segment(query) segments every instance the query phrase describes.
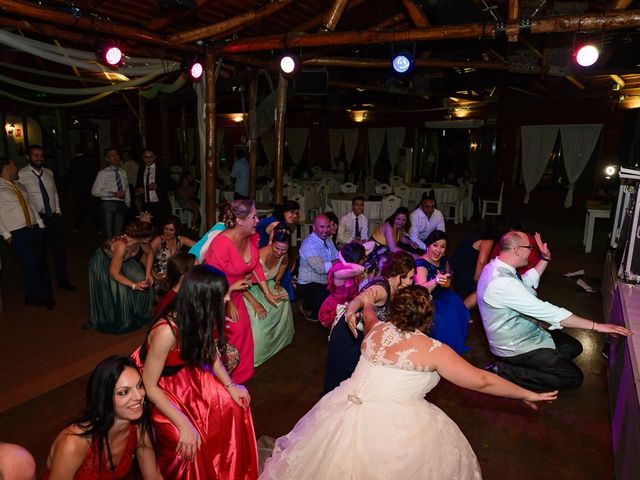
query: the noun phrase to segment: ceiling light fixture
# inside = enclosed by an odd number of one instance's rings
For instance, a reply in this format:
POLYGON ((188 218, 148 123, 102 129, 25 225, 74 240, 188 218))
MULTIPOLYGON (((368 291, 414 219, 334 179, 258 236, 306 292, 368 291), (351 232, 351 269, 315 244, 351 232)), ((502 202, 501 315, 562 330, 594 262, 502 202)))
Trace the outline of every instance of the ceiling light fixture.
POLYGON ((579 47, 576 51, 575 56, 577 64, 583 67, 588 67, 594 65, 598 59, 599 55, 599 51, 597 47, 592 44, 586 44, 579 47))

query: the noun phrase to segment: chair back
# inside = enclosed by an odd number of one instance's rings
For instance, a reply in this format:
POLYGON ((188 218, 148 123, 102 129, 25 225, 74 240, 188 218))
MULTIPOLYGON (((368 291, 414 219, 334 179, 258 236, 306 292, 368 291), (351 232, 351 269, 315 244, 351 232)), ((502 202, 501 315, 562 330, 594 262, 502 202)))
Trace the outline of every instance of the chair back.
POLYGON ((383 198, 381 208, 381 218, 385 219, 392 215, 401 205, 402 199, 396 195, 391 194, 383 198))
POLYGON ((296 201, 299 205, 300 209, 299 210, 299 215, 298 220, 302 223, 307 220, 306 200, 304 195, 299 194, 295 194, 291 199, 291 200, 296 201))
POLYGON ((387 184, 381 183, 375 187, 375 193, 378 194, 383 195, 387 195, 391 194, 393 190, 391 186, 387 184))
POLYGON ((410 188, 406 185, 400 185, 395 187, 394 186, 394 191, 395 195, 399 196, 402 200, 401 205, 408 208, 410 192, 410 188))
POLYGON ((347 182, 343 184, 342 183, 341 190, 343 193, 356 193, 357 191, 357 185, 351 182, 347 182))
POLYGON ((321 177, 322 173, 322 168, 318 166, 315 166, 311 168, 312 177, 316 178, 321 177))
POLYGON ((396 187, 404 183, 404 181, 403 177, 397 176, 392 176, 390 179, 390 184, 394 189, 395 191, 395 186, 396 187))

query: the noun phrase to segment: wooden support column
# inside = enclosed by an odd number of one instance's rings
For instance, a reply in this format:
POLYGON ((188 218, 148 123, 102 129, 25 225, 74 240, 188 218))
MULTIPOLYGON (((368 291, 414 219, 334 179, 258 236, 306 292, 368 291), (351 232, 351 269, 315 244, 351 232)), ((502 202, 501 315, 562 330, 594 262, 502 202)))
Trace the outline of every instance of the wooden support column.
POLYGON ((216 116, 215 93, 215 60, 212 52, 207 52, 205 58, 205 110, 206 114, 205 137, 205 188, 206 222, 207 226, 213 225, 216 220, 215 216, 216 208, 216 174, 215 141, 215 122, 216 116))
POLYGON ((249 198, 256 199, 257 170, 257 156, 258 156, 257 141, 257 78, 254 77, 250 82, 248 87, 249 99, 249 139, 248 143, 249 153, 249 198))
POLYGON ((323 25, 322 30, 327 31, 334 31, 337 24, 340 19, 349 0, 334 0, 332 7, 327 13, 323 20, 323 25))
POLYGON ((145 100, 144 96, 138 93, 138 126, 139 132, 142 148, 147 148, 147 130, 146 121, 145 100))
POLYGON ((280 204, 283 202, 283 168, 285 140, 285 118, 288 80, 280 74, 276 101, 275 122, 275 162, 273 171, 274 177, 274 204, 280 204))
POLYGON ((180 108, 180 129, 182 148, 182 162, 184 171, 188 170, 190 166, 188 145, 187 122, 186 108, 180 108))
MULTIPOLYGON (((508 5, 508 23, 516 22, 518 18, 519 14, 519 0, 509 0, 508 5)), ((517 32, 508 36, 508 42, 518 42, 518 34, 517 32)))

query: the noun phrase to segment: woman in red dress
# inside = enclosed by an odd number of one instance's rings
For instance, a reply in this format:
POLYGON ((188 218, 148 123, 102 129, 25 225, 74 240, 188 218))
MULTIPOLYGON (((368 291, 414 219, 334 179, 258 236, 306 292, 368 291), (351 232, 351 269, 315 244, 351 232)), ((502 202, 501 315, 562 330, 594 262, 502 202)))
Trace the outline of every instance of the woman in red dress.
POLYGON ((150 438, 150 424, 149 413, 145 399, 145 392, 140 374, 131 358, 113 355, 107 358, 97 365, 89 379, 86 396, 87 404, 84 414, 58 435, 52 446, 47 461, 43 480, 73 479, 78 480, 113 480, 129 478, 135 455, 143 480, 162 480, 161 475, 156 463, 154 451, 150 438))
MULTIPOLYGON (((258 283, 267 301, 275 306, 280 298, 286 297, 287 293, 273 294, 268 287, 260 260, 258 243, 259 235, 255 232, 258 220, 253 200, 236 200, 229 203, 222 217, 226 230, 219 234, 211 243, 205 257, 205 263, 219 269, 224 272, 230 285, 238 284, 252 279, 258 283)), ((250 317, 243 299, 242 291, 232 288, 231 301, 227 305, 228 318, 225 327, 225 333, 228 343, 237 349, 239 354, 239 363, 231 373, 232 380, 241 383, 251 378, 254 372, 254 347, 250 317)))
POLYGON ((218 345, 224 345, 225 339, 222 330, 225 303, 228 299, 229 286, 223 273, 207 265, 198 265, 186 272, 176 300, 175 311, 158 320, 150 330, 145 342, 132 356, 142 367, 144 383, 154 407, 151 413, 155 436, 157 460, 164 479, 197 480, 256 480, 258 473, 256 442, 249 405, 250 397, 246 389, 231 380, 219 356, 214 338, 219 338, 218 345))

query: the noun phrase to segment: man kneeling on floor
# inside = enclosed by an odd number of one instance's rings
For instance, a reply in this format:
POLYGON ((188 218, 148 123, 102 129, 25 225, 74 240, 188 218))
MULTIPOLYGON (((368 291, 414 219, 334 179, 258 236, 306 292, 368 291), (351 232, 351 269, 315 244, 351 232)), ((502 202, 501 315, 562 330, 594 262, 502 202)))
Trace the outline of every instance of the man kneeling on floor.
POLYGON ((504 235, 500 242, 500 255, 484 267, 478 282, 478 305, 491 351, 499 360, 487 368, 506 379, 535 391, 543 391, 580 386, 583 380, 582 371, 571 361, 583 351, 579 341, 562 331, 563 327, 576 328, 608 334, 631 335, 631 331, 623 327, 611 324, 602 324, 580 317, 565 309, 538 299, 536 292, 540 278, 552 258, 547 244, 542 242, 540 234, 535 233, 535 239, 541 253, 541 258, 537 265, 521 276, 516 272, 516 268, 526 265, 532 246, 525 233, 514 231, 504 235), (540 326, 541 321, 549 325, 549 332, 540 326))

